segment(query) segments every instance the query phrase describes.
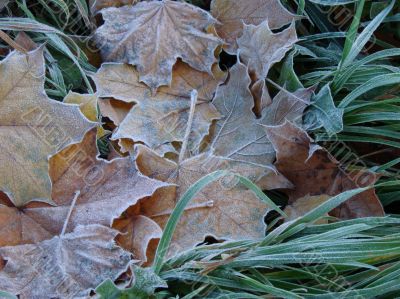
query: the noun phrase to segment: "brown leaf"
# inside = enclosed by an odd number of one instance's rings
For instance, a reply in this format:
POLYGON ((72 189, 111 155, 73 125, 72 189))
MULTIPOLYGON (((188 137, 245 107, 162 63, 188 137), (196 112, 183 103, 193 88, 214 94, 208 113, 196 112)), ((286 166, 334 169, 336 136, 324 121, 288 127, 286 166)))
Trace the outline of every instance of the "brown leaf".
MULTIPOLYGON (((190 147, 195 149, 208 133, 212 121, 219 118, 219 114, 211 103, 217 85, 224 81, 226 75, 215 65, 214 70, 214 76, 194 70, 184 63, 180 62, 174 66, 173 79, 170 87, 161 87, 153 97, 145 85, 139 82, 139 75, 133 66, 118 64, 104 64, 94 78, 100 97, 112 97, 127 102, 133 102, 137 103, 124 118, 119 110, 118 114, 109 112, 119 126, 113 135, 113 139, 127 138, 142 142, 161 153, 168 150, 162 150, 166 144, 176 141, 182 142, 184 138, 190 105, 190 94, 193 89, 198 90, 199 98, 194 119, 194 126, 197 130, 190 136, 190 147)), ((171 146, 169 150, 174 150, 171 146)))
POLYGON ((98 101, 99 108, 103 117, 107 117, 108 118, 117 126, 119 126, 128 114, 131 108, 133 107, 134 103, 126 103, 126 102, 113 99, 107 99, 105 98, 98 101))
POLYGON ((70 219, 69 232, 74 226, 96 223, 106 225, 111 225, 112 221, 123 213, 126 209, 135 204, 141 199, 152 195, 157 189, 167 184, 142 176, 137 170, 133 159, 129 157, 113 159, 111 162, 96 158, 93 154, 95 146, 95 136, 92 130, 86 137, 81 146, 67 149, 56 156, 51 165, 51 174, 63 172, 61 176, 53 175, 54 183, 54 190, 53 194, 54 200, 59 206, 52 209, 52 216, 46 216, 47 211, 35 209, 35 215, 41 215, 41 219, 46 219, 53 222, 52 229, 56 229, 58 221, 64 219, 72 197, 73 190, 80 190, 80 195, 70 219), (63 165, 59 160, 67 160, 67 165, 63 165))
POLYGON ((156 189, 167 185, 166 184, 143 176, 137 171, 134 161, 130 158, 115 159, 111 162, 96 158, 97 150, 95 143, 96 139, 96 130, 92 129, 85 137, 82 143, 70 146, 52 158, 50 162, 50 171, 53 182, 53 191, 52 196, 57 206, 33 203, 19 210, 12 206, 0 205, 0 222, 4 224, 0 231, 0 246, 34 243, 47 239, 60 234, 76 190, 80 190, 80 195, 73 210, 68 223, 67 232, 71 231, 79 225, 101 224, 107 226, 111 226, 113 220, 119 217, 126 209, 135 204, 141 199, 152 195, 156 189))
POLYGON ((240 58, 243 63, 248 66, 252 84, 250 88, 255 102, 255 111, 257 115, 270 103, 271 99, 265 83, 265 80, 272 65, 280 61, 291 48, 297 40, 297 36, 294 21, 292 25, 284 31, 274 34, 270 29, 267 20, 256 26, 244 24, 243 35, 237 40, 240 58))
MULTIPOLYGON (((201 190, 187 207, 174 233, 171 247, 169 252, 169 256, 190 248, 203 241, 205 235, 212 235, 219 239, 226 239, 239 240, 263 237, 265 228, 263 217, 268 209, 267 205, 259 199, 251 192, 241 186, 236 186, 236 181, 232 181, 232 177, 211 184, 201 190)), ((164 227, 178 200, 189 187, 203 176, 219 169, 224 169, 241 174, 255 181, 267 174, 271 175, 271 188, 287 187, 285 179, 262 167, 250 166, 244 163, 226 160, 220 157, 206 154, 199 155, 185 160, 179 164, 160 156, 149 148, 137 144, 137 156, 136 160, 138 168, 142 173, 152 178, 176 185, 159 189, 151 198, 140 204, 140 213, 152 219, 162 227, 164 227)))
MULTIPOLYGON (((289 122, 286 122, 279 126, 264 127, 277 153, 277 161, 275 164, 278 170, 294 184, 294 189, 285 191, 289 196, 289 202, 293 204, 297 200, 307 195, 313 196, 326 194, 333 196, 341 193, 344 191, 366 186, 374 183, 376 179, 375 175, 366 171, 358 171, 355 173, 350 173, 340 168, 341 164, 325 150, 312 143, 312 139, 308 136, 306 132, 289 122)), ((331 214, 342 219, 375 216, 383 216, 384 212, 381 204, 375 193, 375 189, 370 189, 352 198, 338 208, 331 214)))
POLYGON ((3 140, 0 153, 0 190, 6 192, 16 206, 20 207, 32 200, 51 202, 51 183, 48 171, 48 157, 53 155, 70 144, 79 142, 87 131, 96 125, 87 120, 76 105, 68 105, 49 99, 44 92, 45 68, 42 47, 25 55, 14 51, 0 63, 0 105, 4 108, 0 109, 0 139, 3 140))
MULTIPOLYGON (((311 196, 308 195, 306 196, 298 199, 292 204, 285 207, 284 211, 288 217, 284 219, 286 222, 300 217, 303 216, 311 210, 317 207, 328 200, 330 196, 322 194, 323 195, 311 196)), ((315 222, 317 224, 322 224, 327 223, 327 221, 323 219, 320 219, 315 222)))
POLYGON ((294 121, 301 122, 301 117, 305 108, 309 103, 312 92, 312 89, 299 90, 292 94, 281 91, 274 99, 272 103, 262 111, 262 117, 258 120, 252 111, 254 103, 249 87, 251 81, 246 66, 240 63, 231 68, 230 77, 228 83, 218 87, 213 103, 223 116, 217 123, 215 137, 210 146, 213 150, 214 154, 231 160, 244 162, 260 166, 269 167, 275 158, 275 151, 266 134, 261 124, 275 125, 283 123, 287 119, 294 121))
POLYGON ((121 234, 117 236, 116 240, 120 246, 134 254, 135 259, 145 262, 147 261, 147 249, 151 241, 161 238, 162 234, 162 231, 158 224, 149 218, 141 215, 132 215, 125 218, 115 220, 113 227, 119 230, 121 234))
POLYGON ((35 244, 0 248, 0 254, 7 262, 5 266, 0 273, 0 289, 25 298, 82 298, 88 296, 91 290, 106 279, 114 280, 127 269, 130 258, 130 254, 115 245, 113 240, 118 232, 109 228, 97 225, 79 226, 72 233, 60 236, 35 244))
POLYGON ((38 46, 25 32, 21 31, 22 32, 19 32, 14 41, 24 49, 28 51, 32 51, 36 49, 38 46))
POLYGON ((244 25, 243 34, 237 41, 239 48, 239 52, 240 58, 244 64, 248 66, 250 73, 255 80, 256 81, 260 79, 263 80, 267 77, 269 70, 273 65, 281 60, 297 41, 297 35, 294 21, 291 26, 284 31, 274 34, 270 29, 267 21, 266 21, 256 26, 254 25, 244 25))
POLYGON ((211 6, 211 14, 220 22, 215 26, 219 36, 227 42, 226 51, 232 54, 236 53, 237 47, 236 39, 242 36, 244 24, 258 25, 267 20, 270 28, 273 29, 277 29, 293 21, 295 16, 285 9, 282 5, 279 0, 248 0, 244 1, 230 0, 213 0, 211 6))
POLYGON ((211 67, 215 61, 214 51, 221 42, 216 36, 206 33, 207 28, 217 21, 207 12, 190 4, 166 0, 162 1, 151 1, 141 2, 132 7, 127 6, 119 8, 107 8, 101 12, 105 22, 96 32, 95 39, 101 50, 104 61, 128 63, 137 66, 141 81, 148 85, 154 92, 159 86, 170 85, 171 81, 172 68, 178 57, 194 68, 200 71, 211 73, 211 67))

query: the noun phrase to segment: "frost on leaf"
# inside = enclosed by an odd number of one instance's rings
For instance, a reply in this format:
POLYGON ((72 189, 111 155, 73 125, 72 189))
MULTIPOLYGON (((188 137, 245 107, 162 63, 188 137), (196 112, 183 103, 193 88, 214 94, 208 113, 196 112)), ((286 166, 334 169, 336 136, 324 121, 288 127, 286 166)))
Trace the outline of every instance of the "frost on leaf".
POLYGON ((271 29, 277 29, 285 25, 290 23, 294 20, 295 16, 285 9, 282 5, 279 0, 248 0, 244 1, 230 0, 213 0, 211 7, 211 14, 220 22, 215 27, 219 36, 224 39, 227 44, 226 49, 229 53, 235 53, 237 49, 237 38, 241 37, 243 33, 244 24, 258 25, 267 20, 268 20, 268 24, 271 29))
POLYGON ((200 71, 211 73, 211 67, 216 60, 214 56, 214 51, 221 42, 217 37, 207 32, 208 27, 212 26, 216 21, 208 12, 189 4, 167 0, 161 1, 151 1, 141 2, 133 6, 126 6, 119 8, 106 8, 102 12, 105 23, 96 31, 95 39, 100 49, 104 62, 119 62, 128 63, 136 66, 140 75, 140 80, 149 86, 154 92, 159 86, 170 85, 172 69, 178 58, 180 58, 194 68, 200 71))
POLYGON ((273 99, 272 103, 263 110, 261 119, 257 119, 252 110, 254 103, 249 87, 251 81, 246 66, 238 62, 230 71, 230 75, 228 83, 218 87, 213 103, 217 108, 222 117, 216 124, 215 132, 215 136, 211 144, 214 154, 227 159, 251 164, 259 166, 270 167, 275 157, 275 151, 265 132, 261 124, 276 125, 283 123, 285 119, 300 122, 303 111, 309 103, 310 98, 312 93, 312 89, 301 89, 293 93, 282 91, 273 99))
MULTIPOLYGON (((85 137, 82 143, 70 146, 52 158, 50 164, 50 171, 53 182, 53 191, 52 196, 57 206, 53 206, 43 203, 32 203, 19 210, 9 203, 3 201, 0 205, 0 222, 2 226, 0 230, 0 246, 5 246, 32 243, 36 243, 60 234, 69 211, 75 191, 80 190, 80 194, 70 217, 65 231, 69 232, 80 225, 102 224, 100 225, 111 226, 113 220, 119 217, 126 209, 135 204, 141 199, 152 195, 157 189, 167 184, 145 177, 138 172, 134 161, 129 158, 119 158, 110 162, 97 158, 96 137, 96 130, 92 129, 85 137)), ((133 244, 142 252, 147 245, 148 241, 137 238, 138 243, 133 244)))
MULTIPOLYGON (((277 160, 275 165, 279 171, 293 183, 294 189, 285 191, 289 197, 289 203, 293 203, 307 195, 313 196, 326 194, 332 196, 337 195, 345 191, 374 184, 377 178, 375 174, 365 171, 354 171, 350 173, 346 170, 341 168, 342 165, 325 150, 312 143, 312 139, 308 136, 306 132, 289 122, 285 122, 283 125, 266 127, 265 129, 277 153, 277 160)), ((383 208, 373 189, 370 189, 360 194, 355 196, 330 213, 334 216, 345 219, 374 216, 384 216, 383 208)))
POLYGON ((121 234, 117 236, 116 240, 120 246, 129 251, 133 253, 135 259, 144 262, 148 262, 147 252, 149 245, 151 241, 160 239, 162 235, 162 231, 158 224, 151 219, 145 216, 132 213, 133 214, 127 213, 123 218, 114 220, 113 228, 120 230, 121 234))
POLYGON ((199 97, 194 117, 194 126, 197 131, 190 136, 190 148, 196 149, 204 138, 209 132, 209 128, 213 120, 218 119, 220 116, 215 107, 211 103, 216 87, 225 80, 225 75, 216 65, 213 69, 214 76, 192 69, 186 64, 179 62, 173 67, 173 79, 170 87, 162 87, 153 96, 146 86, 140 82, 138 73, 133 66, 118 64, 104 64, 95 77, 96 86, 100 97, 110 97, 127 102, 132 102, 136 103, 127 115, 123 115, 122 110, 111 109, 110 105, 103 105, 107 112, 117 121, 119 126, 112 136, 113 140, 126 138, 142 142, 161 153, 165 152, 164 147, 174 141, 183 142, 190 108, 190 94, 193 89, 198 90, 199 97))
POLYGON ((266 21, 256 26, 244 24, 243 34, 237 41, 239 49, 239 55, 242 62, 248 66, 250 76, 252 79, 252 84, 251 89, 256 105, 261 109, 267 105, 269 101, 269 95, 265 84, 265 80, 271 67, 276 63, 283 59, 285 55, 297 41, 297 36, 294 21, 290 27, 281 32, 274 34, 270 29, 267 21, 266 21))
POLYGON ((33 200, 51 202, 51 182, 48 172, 48 158, 61 150, 70 144, 79 142, 87 131, 96 125, 87 120, 80 111, 78 105, 69 105, 52 100, 47 97, 44 90, 45 74, 45 68, 43 54, 43 47, 39 48, 25 55, 14 51, 0 63, 0 137, 2 141, 0 155, 0 189, 9 195, 15 206, 20 207, 33 200))
POLYGON ((250 74, 254 75, 258 79, 263 79, 268 76, 268 72, 272 65, 280 61, 297 41, 297 36, 294 21, 289 28, 281 32, 274 34, 270 29, 267 20, 257 26, 253 25, 244 25, 243 35, 238 39, 239 53, 242 62, 248 66, 250 74))
MULTIPOLYGON (((81 111, 85 116, 88 120, 95 122, 99 122, 98 99, 97 94, 81 94, 73 92, 69 92, 65 98, 63 102, 67 104, 75 104, 79 105, 81 111)), ((105 135, 106 131, 100 126, 98 126, 98 132, 97 134, 99 138, 105 135)))
MULTIPOLYGON (((206 235, 211 235, 221 239, 241 240, 263 237, 265 228, 263 217, 268 210, 268 206, 253 193, 242 186, 237 186, 235 181, 230 178, 209 185, 200 191, 187 207, 174 233, 172 244, 169 251, 169 257, 190 248, 203 241, 206 235)), ((138 154, 136 160, 139 170, 144 174, 152 178, 176 185, 159 189, 151 198, 140 204, 141 213, 152 219, 162 227, 164 227, 176 204, 180 198, 189 187, 205 175, 217 170, 224 169, 243 175, 255 181, 269 173, 271 177, 271 188, 287 187, 286 180, 261 167, 254 167, 247 164, 234 161, 230 161, 211 155, 203 154, 190 158, 178 163, 159 156, 155 152, 144 146, 137 145, 138 154)))
POLYGON ((95 14, 102 9, 110 7, 120 7, 126 5, 133 5, 140 1, 138 0, 89 0, 89 6, 92 14, 95 14))
POLYGON ((0 289, 25 298, 45 298, 60 298, 82 298, 88 296, 89 292, 106 279, 114 280, 127 269, 130 258, 130 254, 115 245, 113 240, 118 232, 112 229, 99 225, 91 225, 89 226, 79 226, 71 233, 54 237, 54 238, 35 244, 23 245, 0 248, 0 256, 6 260, 6 264, 0 273, 0 289))
POLYGON ((163 280, 156 274, 152 268, 143 268, 134 266, 130 268, 134 278, 133 286, 129 288, 125 289, 121 289, 116 286, 111 280, 104 281, 101 285, 96 288, 96 294, 99 295, 100 299, 119 298, 146 299, 153 298, 155 294, 155 290, 159 288, 166 288, 168 287, 167 283, 163 280))

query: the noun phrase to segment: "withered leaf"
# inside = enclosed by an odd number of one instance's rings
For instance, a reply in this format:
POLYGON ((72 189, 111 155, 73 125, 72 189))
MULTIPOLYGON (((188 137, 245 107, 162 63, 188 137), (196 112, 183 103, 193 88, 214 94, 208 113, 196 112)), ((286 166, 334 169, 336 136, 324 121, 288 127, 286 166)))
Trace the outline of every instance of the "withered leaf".
POLYGON ((236 39, 242 36, 244 24, 258 25, 267 20, 270 28, 273 29, 277 29, 293 21, 295 16, 285 9, 282 5, 279 0, 248 0, 244 1, 230 0, 213 0, 211 6, 211 13, 220 23, 214 25, 219 36, 223 38, 227 44, 226 51, 233 54, 237 49, 236 39))
POLYGON ((141 81, 148 85, 154 92, 159 86, 170 85, 172 69, 178 58, 180 58, 194 68, 200 71, 211 73, 211 66, 215 62, 214 51, 221 42, 218 37, 206 32, 209 26, 213 25, 216 21, 208 12, 187 3, 165 0, 161 1, 151 1, 141 2, 132 7, 110 8, 104 9, 102 13, 105 23, 95 32, 95 39, 101 50, 105 62, 120 62, 127 63, 137 66, 141 81))
POLYGON ((48 172, 48 157, 52 156, 70 144, 79 142, 87 131, 96 125, 87 120, 76 105, 68 105, 49 99, 44 92, 45 68, 43 54, 43 46, 25 55, 14 51, 0 63, 0 137, 2 141, 0 155, 0 189, 6 193, 18 208, 33 200, 51 202, 51 182, 48 172))
MULTIPOLYGON (((263 217, 268 209, 267 205, 259 199, 250 191, 240 186, 236 186, 234 181, 230 179, 213 183, 201 190, 187 207, 174 233, 172 244, 169 251, 170 256, 187 249, 203 241, 205 235, 211 235, 221 239, 230 239, 237 240, 263 237, 265 228, 263 217)), ((194 183, 205 175, 219 169, 224 169, 244 175, 254 181, 268 173, 271 178, 269 188, 287 187, 287 181, 283 178, 269 170, 240 162, 230 161, 208 154, 202 154, 185 160, 179 164, 160 156, 155 152, 145 146, 136 145, 137 155, 136 162, 139 170, 144 174, 152 178, 176 185, 158 189, 151 198, 140 204, 140 213, 154 220, 163 228, 176 204, 185 191, 194 183)))
POLYGON ((152 195, 156 189, 167 185, 166 184, 143 176, 137 170, 134 161, 129 158, 117 158, 110 162, 97 158, 96 137, 96 130, 92 129, 85 137, 82 143, 70 146, 52 158, 50 164, 50 171, 53 182, 53 191, 52 196, 57 206, 52 206, 45 204, 30 204, 19 210, 9 205, 0 205, 0 222, 4 224, 0 230, 0 246, 34 243, 47 239, 60 234, 76 190, 80 190, 80 194, 70 217, 66 232, 71 231, 79 225, 101 224, 107 226, 111 226, 113 220, 119 217, 127 209, 143 198, 152 195))
MULTIPOLYGON (((323 195, 311 196, 307 195, 307 196, 300 198, 293 202, 293 204, 286 206, 284 210, 287 216, 288 217, 284 220, 287 221, 293 220, 304 215, 310 211, 311 210, 317 207, 326 201, 330 198, 330 196, 322 194, 323 195)), ((328 222, 324 219, 320 219, 315 222, 315 223, 319 224, 323 224, 328 222)))
MULTIPOLYGON (((98 115, 99 111, 98 110, 98 98, 96 94, 81 94, 73 92, 69 92, 65 98, 63 102, 67 104, 75 104, 79 105, 81 111, 85 116, 88 120, 95 122, 99 122, 98 115)), ((99 126, 98 129, 98 137, 104 136, 106 132, 103 128, 99 126)))
POLYGON ((114 280, 127 269, 130 258, 130 254, 115 245, 113 240, 118 232, 105 226, 95 225, 79 226, 71 233, 55 237, 40 243, 0 248, 0 256, 4 258, 7 263, 0 273, 0 289, 25 298, 79 298, 88 296, 90 291, 106 279, 114 280))
POLYGON ((110 7, 120 7, 126 5, 133 5, 140 1, 138 0, 89 0, 89 4, 92 15, 96 13, 102 9, 110 7))
POLYGON ((139 75, 133 66, 118 64, 104 64, 94 77, 98 91, 99 97, 110 97, 127 102, 133 102, 137 103, 125 117, 113 114, 113 118, 120 122, 118 129, 113 134, 113 139, 129 138, 135 141, 140 141, 162 153, 163 145, 176 141, 183 142, 190 108, 190 94, 193 89, 198 90, 198 103, 196 107, 193 126, 196 128, 189 140, 191 148, 196 148, 208 133, 212 121, 221 117, 211 102, 216 88, 225 78, 225 74, 215 65, 214 70, 214 76, 194 70, 182 62, 178 62, 173 69, 173 79, 170 87, 161 87, 157 93, 153 96, 145 85, 139 82, 139 75))
MULTIPOLYGON (((315 145, 307 133, 300 128, 289 122, 285 122, 283 125, 264 127, 277 153, 277 160, 275 165, 279 171, 293 183, 294 189, 285 191, 289 197, 289 202, 293 204, 297 200, 307 195, 313 196, 326 194, 332 196, 337 195, 344 191, 373 184, 377 178, 374 174, 364 171, 358 171, 351 173, 341 168, 340 162, 331 156, 326 150, 315 145)), ((375 216, 384 216, 383 208, 375 193, 375 189, 370 189, 352 198, 332 212, 331 214, 342 219, 375 216)))
POLYGON ((287 119, 294 121, 301 122, 301 118, 303 111, 308 104, 312 93, 312 89, 301 89, 292 94, 282 90, 274 99, 271 104, 262 111, 262 117, 258 120, 252 111, 254 103, 249 87, 251 81, 246 66, 240 63, 238 63, 231 68, 229 81, 224 85, 218 87, 213 103, 223 117, 217 123, 215 131, 215 136, 211 144, 214 154, 230 160, 239 161, 256 165, 261 166, 269 167, 275 158, 275 151, 266 134, 261 124, 275 125, 283 123, 287 119))
POLYGON ((123 218, 115 220, 113 227, 122 233, 116 237, 116 239, 119 245, 125 249, 133 253, 135 259, 143 262, 147 262, 147 249, 151 241, 161 238, 162 234, 162 231, 158 224, 149 218, 145 216, 141 215, 129 215, 123 218))
POLYGON ((113 122, 115 126, 119 126, 128 114, 131 108, 133 107, 134 103, 128 103, 123 101, 112 99, 103 98, 97 102, 102 116, 108 118, 113 122))
POLYGON ((284 31, 274 34, 270 29, 267 21, 266 21, 256 26, 244 24, 243 34, 237 41, 239 48, 239 55, 242 62, 248 66, 250 73, 255 80, 264 80, 267 76, 268 72, 272 65, 280 61, 296 42, 297 38, 295 23, 293 22, 291 26, 284 31))
POLYGON ((111 162, 96 158, 91 153, 95 144, 95 136, 93 130, 87 134, 82 145, 68 148, 56 156, 52 161, 51 172, 54 183, 54 189, 53 196, 54 200, 59 206, 52 208, 52 216, 45 216, 48 214, 45 209, 35 209, 31 214, 41 215, 42 221, 52 222, 52 229, 56 229, 58 223, 65 218, 72 197, 71 190, 80 190, 80 195, 69 221, 69 230, 75 226, 96 223, 106 225, 111 225, 112 221, 121 215, 126 209, 135 204, 141 199, 152 195, 157 189, 166 185, 165 183, 151 179, 140 174, 136 168, 134 160, 130 157, 113 159, 111 162), (66 159, 67 165, 59 162, 66 159))
POLYGON ((270 103, 271 99, 265 83, 265 80, 272 65, 280 61, 291 48, 297 40, 297 36, 294 21, 292 25, 284 31, 274 34, 270 29, 266 20, 258 25, 248 25, 244 24, 243 34, 237 41, 239 49, 239 53, 241 61, 248 66, 250 75, 252 82, 250 89, 252 93, 255 103, 255 112, 258 114, 270 103))

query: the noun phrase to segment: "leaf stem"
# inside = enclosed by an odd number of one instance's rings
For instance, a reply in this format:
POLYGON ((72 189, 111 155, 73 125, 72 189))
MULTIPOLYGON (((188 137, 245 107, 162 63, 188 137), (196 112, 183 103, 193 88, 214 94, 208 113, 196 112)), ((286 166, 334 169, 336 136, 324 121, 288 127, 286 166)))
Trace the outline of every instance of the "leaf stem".
POLYGON ((76 191, 73 199, 68 213, 66 218, 61 232, 61 236, 63 236, 65 234, 68 224, 70 218, 73 210, 76 204, 78 198, 80 194, 80 191, 76 191))
POLYGON ((185 157, 186 152, 189 139, 192 128, 194 115, 196 105, 198 97, 198 92, 194 89, 191 93, 191 103, 188 121, 184 138, 179 156, 179 165, 182 163, 185 157))

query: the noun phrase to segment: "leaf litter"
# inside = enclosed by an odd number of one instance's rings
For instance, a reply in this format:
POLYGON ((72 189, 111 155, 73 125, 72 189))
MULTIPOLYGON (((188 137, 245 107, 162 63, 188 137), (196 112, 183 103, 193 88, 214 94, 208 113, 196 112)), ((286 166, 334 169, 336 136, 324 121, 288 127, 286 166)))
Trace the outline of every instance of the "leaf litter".
MULTIPOLYGON (((97 92, 93 94, 69 93, 62 104, 47 97, 44 88, 44 45, 27 53, 11 52, 0 64, 0 136, 2 140, 0 159, 0 288, 22 298, 54 298, 72 296, 87 296, 102 282, 96 291, 100 297, 134 295, 139 298, 151 296, 156 288, 167 286, 151 269, 134 266, 152 263, 154 256, 154 246, 161 237, 168 220, 181 197, 200 178, 222 169, 245 177, 264 190, 283 190, 289 197, 286 221, 296 218, 343 191, 373 184, 377 178, 369 172, 346 173, 327 151, 316 145, 302 128, 305 109, 310 106, 314 88, 298 88, 291 93, 282 85, 273 98, 265 81, 270 69, 284 58, 298 40, 294 24, 298 17, 286 10, 278 0, 260 1, 212 0, 210 13, 187 3, 171 1, 90 1, 92 15, 100 12, 106 22, 96 30, 95 39, 101 51, 102 65, 93 77, 97 92), (110 128, 116 149, 107 161, 101 158, 96 143, 97 139, 107 135, 110 128), (238 62, 226 72, 218 67, 218 57, 222 48, 238 57, 238 62), (114 283, 124 272, 136 279, 129 289, 119 289, 114 283)), ((212 236, 221 241, 259 239, 265 235, 266 226, 263 218, 272 209, 253 192, 238 184, 236 177, 232 175, 212 183, 198 192, 186 208, 173 235, 167 256, 172 257, 203 242, 206 236, 212 236)), ((342 219, 385 215, 373 188, 348 200, 329 215, 342 219)), ((337 127, 329 127, 326 110, 343 113, 328 100, 323 101, 317 96, 313 112, 319 126, 336 133, 337 127)))

